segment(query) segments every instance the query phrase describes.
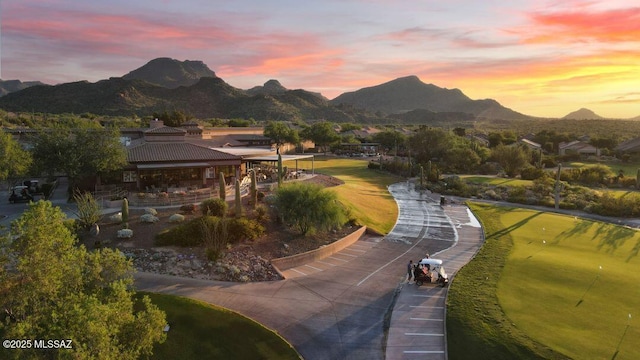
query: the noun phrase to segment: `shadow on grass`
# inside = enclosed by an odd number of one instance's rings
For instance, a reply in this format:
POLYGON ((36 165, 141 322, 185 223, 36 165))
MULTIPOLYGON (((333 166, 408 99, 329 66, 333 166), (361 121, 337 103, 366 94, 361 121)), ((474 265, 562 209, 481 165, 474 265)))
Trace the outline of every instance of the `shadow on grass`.
MULTIPOLYGON (((520 221, 513 224, 512 225, 490 234, 488 234, 487 239, 496 239, 508 234, 525 225, 530 221, 536 217, 541 215, 541 212, 538 212, 520 221)), ((501 212, 506 212, 509 210, 505 210, 499 209, 502 211, 496 211, 496 213, 501 212)))
MULTIPOLYGON (((609 254, 613 254, 617 249, 624 245, 626 241, 634 237, 637 231, 626 227, 584 220, 579 220, 575 226, 558 234, 555 238, 553 243, 558 244, 564 239, 573 238, 571 237, 587 234, 596 225, 594 236, 592 236, 592 240, 598 240, 597 249, 602 250, 609 254)), ((640 251, 640 240, 637 241, 626 260, 627 262, 638 255, 640 251)))
POLYGON ((612 253, 616 251, 620 246, 624 245, 627 239, 633 238, 635 234, 635 230, 620 226, 614 226, 603 224, 596 230, 596 233, 593 238, 594 239, 598 238, 599 242, 597 248, 600 250, 604 248, 607 253, 612 253))
POLYGON ((595 225, 595 222, 591 221, 580 220, 576 220, 577 224, 573 227, 569 229, 562 232, 556 236, 553 243, 558 244, 562 241, 560 240, 571 238, 578 235, 582 235, 587 233, 591 227, 595 225))
POLYGON ((634 247, 633 247, 629 256, 627 257, 626 262, 628 262, 633 258, 637 256, 640 250, 640 238, 636 243, 634 247))

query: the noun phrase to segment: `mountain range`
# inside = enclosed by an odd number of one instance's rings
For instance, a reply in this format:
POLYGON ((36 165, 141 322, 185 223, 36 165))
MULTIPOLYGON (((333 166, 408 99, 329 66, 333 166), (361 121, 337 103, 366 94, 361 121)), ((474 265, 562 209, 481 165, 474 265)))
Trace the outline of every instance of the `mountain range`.
POLYGON ((0 80, 0 97, 8 94, 9 93, 19 91, 32 86, 41 85, 45 85, 43 82, 35 81, 23 82, 19 80, 0 80))
POLYGON ((215 72, 211 70, 201 61, 194 61, 186 60, 181 62, 177 60, 164 57, 152 60, 145 65, 121 77, 126 80, 134 80, 139 79, 144 80, 152 84, 172 89, 182 86, 191 86, 195 84, 203 77, 209 77, 216 78, 215 72))
POLYGON ((598 115, 591 110, 584 108, 580 109, 572 112, 561 118, 563 119, 582 120, 587 119, 605 119, 605 118, 599 115, 598 115))
POLYGON ((91 113, 101 115, 148 116, 154 112, 171 111, 180 111, 199 118, 253 118, 263 120, 285 120, 289 121, 327 119, 336 122, 350 122, 365 123, 391 121, 418 123, 428 123, 442 121, 471 121, 476 118, 511 120, 532 118, 501 105, 493 99, 472 100, 459 89, 448 89, 425 83, 415 76, 402 77, 383 84, 345 93, 330 101, 320 94, 300 89, 290 91, 276 80, 269 80, 264 85, 245 90, 233 87, 220 78, 201 61, 180 61, 168 58, 158 58, 120 77, 114 77, 93 83, 83 81, 60 84, 54 86, 31 82, 0 81, 7 95, 0 97, 0 108, 10 111, 53 113, 91 113))
POLYGON ((519 119, 528 118, 528 116, 518 113, 501 105, 496 101, 491 99, 481 100, 470 100, 461 90, 441 88, 435 85, 423 83, 417 76, 409 76, 396 79, 383 84, 358 90, 354 92, 345 93, 332 100, 331 104, 348 104, 358 108, 363 108, 372 111, 381 111, 388 114, 395 114, 407 112, 418 109, 429 110, 433 112, 456 112, 467 113, 484 118, 509 119, 519 119))

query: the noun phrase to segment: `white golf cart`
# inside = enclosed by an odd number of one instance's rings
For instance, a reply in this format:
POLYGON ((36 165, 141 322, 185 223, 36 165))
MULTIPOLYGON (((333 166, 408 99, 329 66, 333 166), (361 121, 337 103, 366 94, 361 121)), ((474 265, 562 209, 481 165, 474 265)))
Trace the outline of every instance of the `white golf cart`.
POLYGON ((418 263, 416 272, 415 277, 415 281, 416 285, 420 286, 427 283, 437 284, 443 287, 448 286, 448 277, 443 266, 443 261, 439 259, 425 258, 418 263))

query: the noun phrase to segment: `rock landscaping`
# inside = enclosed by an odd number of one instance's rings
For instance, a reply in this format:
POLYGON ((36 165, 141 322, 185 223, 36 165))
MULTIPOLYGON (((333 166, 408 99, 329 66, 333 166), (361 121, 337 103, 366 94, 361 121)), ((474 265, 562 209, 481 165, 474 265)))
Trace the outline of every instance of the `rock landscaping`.
MULTIPOLYGON (((132 261, 135 268, 139 271, 210 280, 244 282, 280 280, 281 276, 271 264, 269 259, 292 255, 314 249, 330 243, 356 230, 348 227, 340 231, 301 238, 284 226, 270 221, 266 225, 266 234, 258 239, 228 246, 220 258, 215 261, 208 261, 203 247, 187 248, 171 246, 155 246, 155 235, 161 231, 200 216, 198 212, 180 211, 176 209, 147 209, 131 210, 128 223, 129 229, 122 229, 121 215, 106 215, 100 225, 100 233, 95 236, 86 235, 81 238, 87 248, 106 247, 118 248, 132 261)), ((329 186, 340 185, 340 179, 321 175, 314 178, 316 182, 329 186)), ((246 210, 250 208, 247 203, 248 199, 243 199, 246 210)))

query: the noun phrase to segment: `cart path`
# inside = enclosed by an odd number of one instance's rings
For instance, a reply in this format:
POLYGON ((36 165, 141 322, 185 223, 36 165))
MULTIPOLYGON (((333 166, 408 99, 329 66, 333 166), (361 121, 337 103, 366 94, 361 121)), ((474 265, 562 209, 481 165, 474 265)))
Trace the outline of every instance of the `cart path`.
MULTIPOLYGON (((242 284, 191 279, 145 273, 136 274, 136 285, 139 290, 167 293, 189 297, 228 308, 251 318, 276 331, 294 346, 304 359, 386 359, 399 359, 393 349, 407 356, 395 329, 404 325, 405 321, 396 322, 396 312, 405 310, 405 296, 414 290, 418 295, 434 291, 442 292, 447 289, 409 286, 403 285, 408 259, 419 259, 427 252, 434 254, 451 247, 462 249, 461 232, 469 221, 446 214, 454 207, 441 207, 432 199, 413 190, 413 186, 406 183, 393 184, 389 189, 398 203, 399 215, 396 225, 390 234, 384 238, 366 236, 333 256, 286 271, 288 279, 281 281, 242 284), (388 339, 385 335, 385 316, 394 308, 388 339)), ((411 332, 426 333, 428 323, 439 323, 440 333, 444 333, 444 321, 410 320, 425 328, 411 332)), ((436 350, 418 350, 446 352, 443 336, 436 350)), ((457 263, 463 258, 452 253, 449 258, 457 263)), ((428 299, 418 296, 407 298, 414 301, 428 299)), ((427 318, 425 314, 417 314, 414 318, 427 318)), ((419 337, 426 335, 405 335, 419 337)), ((424 359, 424 352, 418 358, 424 359)))
MULTIPOLYGON (((391 317, 386 349, 386 359, 391 360, 403 359, 440 360, 447 359, 446 328, 446 298, 448 289, 433 285, 424 285, 419 287, 414 284, 402 283, 391 317)), ((452 205, 447 205, 442 208, 452 227, 454 243, 451 247, 430 254, 432 258, 442 259, 450 281, 460 268, 470 261, 480 248, 484 240, 483 230, 477 220, 466 206, 452 205)), ((439 206, 439 199, 433 198, 433 206, 439 206)))

